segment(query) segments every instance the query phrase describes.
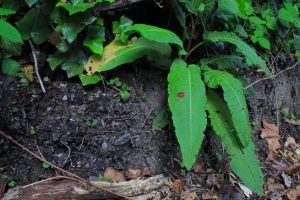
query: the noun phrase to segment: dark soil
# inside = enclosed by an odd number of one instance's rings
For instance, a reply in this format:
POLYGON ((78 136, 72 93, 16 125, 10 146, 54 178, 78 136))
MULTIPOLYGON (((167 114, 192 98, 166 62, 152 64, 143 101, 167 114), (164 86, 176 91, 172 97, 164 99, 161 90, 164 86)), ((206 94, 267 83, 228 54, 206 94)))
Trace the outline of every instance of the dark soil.
MULTIPOLYGON (((106 167, 111 167, 125 172, 129 168, 143 169, 148 166, 153 174, 157 174, 174 169, 174 157, 178 151, 175 137, 171 132, 165 131, 155 134, 151 132, 152 118, 162 109, 166 102, 166 75, 158 70, 144 70, 127 71, 121 70, 112 77, 120 77, 121 81, 128 84, 131 88, 131 94, 129 102, 121 102, 118 91, 107 85, 100 84, 94 87, 83 88, 79 82, 61 81, 54 81, 47 86, 47 93, 43 94, 38 86, 26 88, 17 87, 17 79, 1 77, 0 90, 1 96, 0 105, 1 129, 34 152, 56 165, 85 178, 102 174, 106 167), (97 120, 97 125, 91 127, 88 122, 97 120), (31 129, 37 129, 33 135, 31 129)), ((0 138, 0 165, 5 167, 5 174, 13 179, 19 184, 27 184, 56 174, 53 170, 44 169, 40 162, 25 153, 20 149, 3 138, 0 138)))
MULTIPOLYGON (((121 68, 108 74, 107 81, 111 77, 120 77, 121 81, 128 84, 131 88, 130 102, 122 102, 117 90, 105 84, 99 84, 93 87, 83 88, 77 80, 51 81, 47 86, 47 93, 43 94, 39 86, 33 84, 27 88, 18 87, 18 79, 0 76, 0 129, 27 147, 32 151, 54 164, 86 179, 93 178, 104 172, 105 168, 110 167, 124 172, 129 168, 142 169, 149 166, 152 174, 164 173, 176 177, 185 176, 188 182, 187 187, 196 188, 196 192, 215 190, 219 192, 221 199, 243 199, 243 194, 230 185, 226 174, 228 169, 221 162, 211 166, 215 173, 203 175, 191 172, 187 173, 181 170, 178 161, 181 159, 177 141, 170 127, 158 133, 153 133, 151 129, 152 121, 156 114, 166 105, 167 97, 167 90, 166 73, 160 70, 145 68, 121 68), (97 120, 97 125, 93 127, 87 123, 93 119, 97 120)), ((259 137, 262 119, 272 123, 279 123, 283 144, 287 136, 293 136, 300 143, 299 127, 288 124, 283 119, 281 109, 287 107, 296 117, 300 118, 300 68, 298 67, 279 76, 274 80, 263 81, 254 86, 254 93, 248 96, 249 110, 254 126, 253 137, 257 147, 257 153, 266 176, 274 175, 270 168, 270 164, 265 161, 268 150, 266 142, 259 137)), ((43 168, 41 163, 5 139, 0 137, 0 166, 5 169, 1 172, 16 181, 18 185, 25 185, 60 173, 53 170, 43 168)), ((204 142, 203 150, 207 151, 206 163, 214 163, 215 156, 208 153, 221 150, 220 143, 212 138, 204 142)), ((257 75, 249 75, 252 81, 261 78, 257 75)))

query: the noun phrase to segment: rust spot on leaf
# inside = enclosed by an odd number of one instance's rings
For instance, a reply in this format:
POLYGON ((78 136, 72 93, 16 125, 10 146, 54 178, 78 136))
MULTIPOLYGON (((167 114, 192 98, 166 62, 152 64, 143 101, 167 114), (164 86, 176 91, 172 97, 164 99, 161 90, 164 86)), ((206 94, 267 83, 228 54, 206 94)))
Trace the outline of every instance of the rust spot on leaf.
POLYGON ((179 92, 177 95, 178 98, 182 98, 186 95, 182 92, 179 92))

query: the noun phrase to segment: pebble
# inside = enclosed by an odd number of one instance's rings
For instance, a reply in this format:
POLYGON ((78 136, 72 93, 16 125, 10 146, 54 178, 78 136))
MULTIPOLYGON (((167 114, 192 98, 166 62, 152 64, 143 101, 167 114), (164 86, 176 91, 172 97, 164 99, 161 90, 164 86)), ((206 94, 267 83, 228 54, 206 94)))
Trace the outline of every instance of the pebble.
POLYGON ((62 99, 63 101, 67 101, 68 99, 67 95, 64 95, 62 99))

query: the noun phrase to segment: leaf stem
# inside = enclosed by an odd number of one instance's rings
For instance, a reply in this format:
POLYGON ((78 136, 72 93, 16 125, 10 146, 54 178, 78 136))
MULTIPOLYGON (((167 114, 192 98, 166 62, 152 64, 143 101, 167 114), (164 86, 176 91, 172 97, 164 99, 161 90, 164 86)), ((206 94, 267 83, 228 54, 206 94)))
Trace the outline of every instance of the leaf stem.
POLYGON ((205 43, 205 41, 203 41, 199 43, 192 48, 185 56, 185 60, 187 60, 187 59, 191 53, 197 49, 199 47, 205 43))

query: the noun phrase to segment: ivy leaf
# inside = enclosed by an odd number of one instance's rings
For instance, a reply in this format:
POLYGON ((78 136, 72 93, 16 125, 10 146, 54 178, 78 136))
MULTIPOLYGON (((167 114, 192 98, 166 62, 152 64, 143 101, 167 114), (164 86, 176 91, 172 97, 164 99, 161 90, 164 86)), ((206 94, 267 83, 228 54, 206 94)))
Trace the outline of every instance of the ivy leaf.
POLYGON ((259 37, 261 38, 258 38, 258 42, 260 45, 261 46, 266 49, 270 50, 270 44, 269 40, 263 37, 259 37))
POLYGON ((231 55, 219 55, 209 58, 205 58, 200 60, 201 65, 208 65, 212 64, 217 66, 219 70, 220 69, 225 69, 242 68, 248 68, 249 66, 245 63, 243 62, 243 58, 239 57, 241 56, 231 55))
MULTIPOLYGON (((241 180, 245 183, 247 187, 256 192, 257 194, 262 195, 263 193, 263 184, 264 184, 262 171, 261 171, 258 159, 256 158, 255 151, 255 147, 252 141, 250 143, 246 148, 242 149, 239 146, 239 144, 235 136, 236 134, 231 119, 230 113, 226 104, 214 91, 208 90, 207 95, 208 100, 207 105, 207 109, 212 126, 216 134, 220 136, 222 143, 225 147, 227 152, 231 159, 230 164, 231 168, 235 174, 239 176, 241 180)), ((249 137, 250 141, 252 139, 249 137)))
POLYGON ((127 43, 126 42, 128 38, 131 34, 138 33, 146 39, 161 43, 168 43, 175 44, 182 48, 183 50, 183 44, 180 38, 174 33, 168 30, 162 28, 144 24, 136 24, 131 26, 130 26, 121 33, 121 38, 120 38, 123 43, 127 43))
POLYGON ((11 59, 5 58, 4 58, 2 62, 2 70, 3 74, 13 76, 15 76, 20 68, 20 64, 16 61, 11 59))
POLYGON ((23 43, 21 36, 18 30, 10 24, 7 22, 1 19, 0 20, 0 36, 5 38, 13 42, 19 43, 23 43))
POLYGON ((15 14, 17 12, 14 10, 8 9, 0 8, 0 16, 7 15, 15 14))
POLYGON ((40 0, 25 0, 26 4, 30 7, 31 7, 39 1, 40 0))
POLYGON ((4 49, 6 52, 7 53, 11 55, 18 56, 22 55, 22 44, 20 43, 16 43, 3 37, 1 38, 0 49, 4 49))
POLYGON ((58 52, 55 52, 55 53, 48 56, 47 61, 49 64, 52 71, 53 71, 61 64, 62 64, 65 59, 65 55, 58 52))
POLYGON ((271 76, 271 72, 270 71, 266 65, 265 61, 259 56, 257 54, 254 49, 253 49, 246 43, 233 33, 227 32, 205 32, 203 36, 205 40, 213 42, 225 41, 233 44, 236 45, 239 51, 244 54, 248 61, 253 65, 257 65, 263 70, 266 75, 271 76))
POLYGON ((22 37, 24 40, 28 40, 31 38, 34 43, 39 44, 43 43, 43 42, 47 41, 48 37, 49 36, 51 32, 47 25, 48 23, 48 18, 43 14, 41 9, 36 8, 32 8, 27 12, 23 18, 16 23, 16 24, 18 28, 21 33, 22 37))
POLYGON ((54 10, 56 11, 51 14, 52 20, 56 23, 58 23, 58 25, 55 29, 57 30, 55 31, 61 31, 66 38, 69 43, 72 43, 76 38, 78 34, 82 31, 84 27, 92 23, 97 19, 93 16, 88 13, 79 13, 69 16, 64 12, 58 11, 60 10, 54 10))
POLYGON ((69 13, 71 15, 72 15, 79 12, 83 12, 95 6, 97 2, 93 2, 85 3, 84 0, 75 0, 77 1, 67 2, 58 2, 56 5, 56 7, 62 7, 66 9, 69 13))
POLYGON ((224 98, 228 106, 232 116, 232 120, 235 128, 237 132, 237 135, 243 147, 247 147, 251 140, 251 129, 249 125, 248 112, 246 101, 244 94, 243 87, 240 81, 232 76, 231 74, 226 72, 215 70, 209 70, 204 72, 204 81, 206 85, 210 88, 216 88, 221 86, 224 92, 224 98))
POLYGON ((118 34, 119 34, 123 31, 128 27, 132 25, 133 23, 133 21, 125 16, 121 16, 120 19, 119 23, 118 21, 114 21, 112 24, 113 28, 113 33, 118 34))
POLYGON ((163 57, 169 57, 171 53, 171 47, 167 44, 163 44, 150 41, 144 38, 140 38, 125 45, 121 42, 117 36, 114 41, 113 41, 105 47, 103 51, 103 55, 101 56, 95 54, 91 56, 88 61, 84 66, 86 70, 88 75, 92 75, 96 72, 101 72, 110 70, 115 68, 121 65, 132 62, 144 56, 149 56, 150 58, 162 56, 163 57))
POLYGON ((94 75, 90 76, 84 74, 80 74, 79 77, 83 86, 96 84, 102 80, 101 76, 97 74, 92 74, 94 75))
POLYGON ((98 26, 91 26, 93 25, 89 26, 87 36, 84 41, 83 44, 88 47, 91 51, 97 54, 102 55, 103 51, 103 44, 105 41, 105 32, 104 27, 98 26))
POLYGON ((178 142, 179 142, 185 166, 189 170, 191 169, 195 161, 203 140, 207 122, 205 109, 206 103, 205 87, 200 75, 200 68, 195 65, 187 65, 182 59, 176 59, 172 64, 168 77, 168 93, 169 95, 168 100, 170 109, 172 113, 172 119, 175 127, 175 131, 178 142))

